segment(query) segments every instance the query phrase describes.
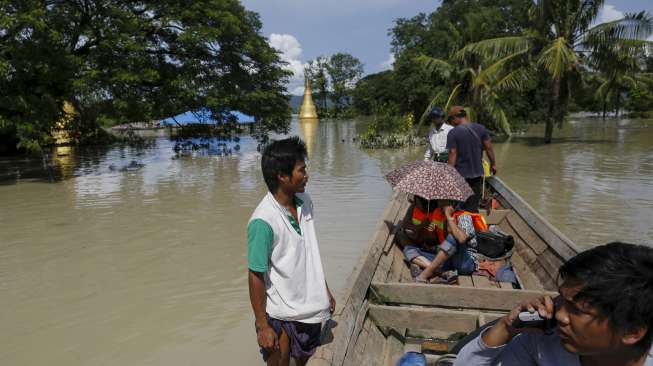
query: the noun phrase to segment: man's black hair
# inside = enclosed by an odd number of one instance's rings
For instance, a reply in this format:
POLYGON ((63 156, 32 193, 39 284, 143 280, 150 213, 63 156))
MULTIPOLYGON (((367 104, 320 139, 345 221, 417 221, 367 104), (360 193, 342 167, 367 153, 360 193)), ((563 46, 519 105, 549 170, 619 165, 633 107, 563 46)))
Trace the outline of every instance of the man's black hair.
POLYGON ((295 165, 298 161, 302 161, 306 159, 307 153, 306 147, 303 141, 299 137, 295 136, 286 139, 275 141, 266 146, 263 152, 261 164, 263 174, 265 182, 270 192, 275 193, 278 187, 278 181, 277 177, 279 174, 291 176, 295 165))
POLYGON ((642 327, 647 328, 647 334, 635 345, 647 352, 651 345, 653 338, 653 248, 639 245, 617 242, 613 242, 590 249, 575 256, 561 266, 559 272, 561 280, 578 281, 583 288, 574 296, 574 301, 585 302, 598 310, 600 317, 607 318, 613 330, 618 331, 632 331, 642 327))

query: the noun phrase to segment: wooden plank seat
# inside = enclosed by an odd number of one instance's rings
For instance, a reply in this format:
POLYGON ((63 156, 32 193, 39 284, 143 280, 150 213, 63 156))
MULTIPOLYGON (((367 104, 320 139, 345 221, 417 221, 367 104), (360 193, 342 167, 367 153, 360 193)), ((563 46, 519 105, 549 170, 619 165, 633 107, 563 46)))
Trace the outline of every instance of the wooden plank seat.
POLYGON ((453 308, 462 308, 503 311, 509 311, 520 303, 533 298, 545 295, 554 297, 559 295, 555 292, 511 289, 493 287, 489 288, 471 288, 459 286, 428 284, 386 283, 372 283, 371 286, 379 299, 387 304, 405 304, 435 306, 453 308))

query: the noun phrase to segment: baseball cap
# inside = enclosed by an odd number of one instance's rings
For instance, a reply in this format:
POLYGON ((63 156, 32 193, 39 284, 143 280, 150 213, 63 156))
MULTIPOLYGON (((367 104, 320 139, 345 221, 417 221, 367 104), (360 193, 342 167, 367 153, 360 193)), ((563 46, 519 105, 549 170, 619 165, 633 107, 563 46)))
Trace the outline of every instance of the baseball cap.
POLYGON ((428 116, 429 118, 438 117, 444 117, 445 115, 445 114, 442 108, 438 107, 435 107, 431 109, 428 116))

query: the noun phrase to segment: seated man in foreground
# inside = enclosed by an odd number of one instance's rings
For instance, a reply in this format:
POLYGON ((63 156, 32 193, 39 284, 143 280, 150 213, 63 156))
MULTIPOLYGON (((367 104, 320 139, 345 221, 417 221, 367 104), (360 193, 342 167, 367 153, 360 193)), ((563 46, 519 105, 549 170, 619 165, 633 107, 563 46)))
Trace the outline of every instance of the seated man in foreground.
POLYGON ((653 248, 615 242, 583 252, 572 258, 560 268, 559 275, 562 281, 559 298, 543 297, 520 305, 468 344, 460 352, 454 365, 496 365, 507 366, 518 365, 627 366, 653 366, 653 357, 651 347, 653 335, 653 248), (557 320, 557 327, 546 333, 532 329, 516 329, 513 322, 522 311, 538 312, 541 317, 557 320))

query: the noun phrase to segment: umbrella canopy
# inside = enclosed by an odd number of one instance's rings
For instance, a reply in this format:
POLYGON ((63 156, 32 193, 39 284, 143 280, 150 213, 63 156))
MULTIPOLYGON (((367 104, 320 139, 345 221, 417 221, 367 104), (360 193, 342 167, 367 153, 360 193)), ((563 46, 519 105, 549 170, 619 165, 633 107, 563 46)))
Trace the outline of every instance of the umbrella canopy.
POLYGON ((397 190, 419 196, 429 200, 438 199, 464 201, 474 193, 463 177, 452 167, 447 164, 431 161, 415 161, 402 166, 386 175, 388 182, 397 190))

